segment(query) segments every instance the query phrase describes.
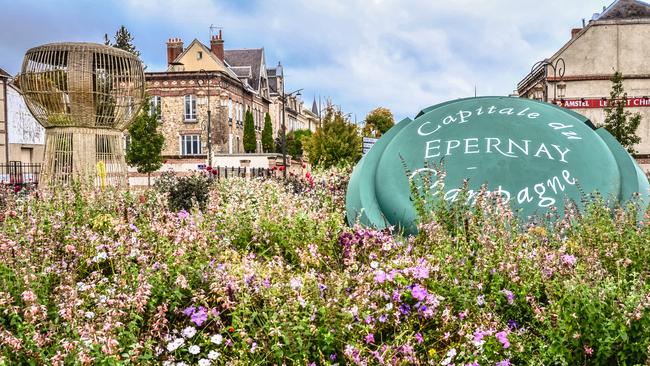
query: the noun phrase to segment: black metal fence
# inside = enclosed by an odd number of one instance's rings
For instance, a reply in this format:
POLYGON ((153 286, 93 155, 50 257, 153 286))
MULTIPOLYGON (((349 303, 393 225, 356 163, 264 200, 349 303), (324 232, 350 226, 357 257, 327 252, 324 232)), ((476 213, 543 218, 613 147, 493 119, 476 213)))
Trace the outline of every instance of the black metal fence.
POLYGON ((270 178, 275 176, 278 170, 264 168, 232 167, 218 167, 206 168, 207 173, 212 175, 215 179, 225 179, 234 177, 251 178, 270 178))
POLYGON ((22 186, 33 185, 38 185, 41 171, 41 164, 33 164, 23 163, 19 161, 11 161, 8 163, 0 163, 0 183, 6 185, 22 186))

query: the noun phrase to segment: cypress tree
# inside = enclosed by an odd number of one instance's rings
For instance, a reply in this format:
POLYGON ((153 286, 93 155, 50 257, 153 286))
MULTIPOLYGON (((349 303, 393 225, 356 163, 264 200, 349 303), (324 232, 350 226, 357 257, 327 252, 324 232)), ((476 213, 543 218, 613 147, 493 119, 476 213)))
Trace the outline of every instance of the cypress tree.
POLYGON ((274 143, 272 133, 272 124, 270 115, 267 112, 265 115, 265 120, 263 129, 262 134, 262 146, 265 153, 269 153, 274 152, 274 143))
POLYGON ((252 153, 256 152, 257 144, 254 125, 254 120, 252 112, 248 110, 245 115, 244 128, 243 140, 244 150, 247 153, 252 153))

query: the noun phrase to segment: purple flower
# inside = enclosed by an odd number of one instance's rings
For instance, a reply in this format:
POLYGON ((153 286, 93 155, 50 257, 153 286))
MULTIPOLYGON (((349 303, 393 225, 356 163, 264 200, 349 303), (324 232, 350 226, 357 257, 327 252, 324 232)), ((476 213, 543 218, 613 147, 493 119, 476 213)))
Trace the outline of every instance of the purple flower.
POLYGON ((506 331, 502 331, 497 333, 496 332, 495 336, 500 343, 502 344, 504 349, 505 349, 509 348, 510 344, 510 343, 507 337, 507 333, 506 331))
POLYGON ((474 362, 466 364, 466 366, 480 366, 478 362, 476 361, 474 361, 474 362))
POLYGON ((138 228, 132 223, 128 225, 130 226, 128 227, 130 227, 132 231, 137 232, 138 232, 138 228))
POLYGON ((518 328, 519 328, 519 324, 516 321, 512 320, 508 320, 507 324, 510 330, 514 330, 518 328))
POLYGON ((424 342, 424 340, 421 334, 420 333, 416 333, 414 337, 415 337, 416 341, 420 344, 424 342))
POLYGON ((207 310, 206 308, 201 306, 191 315, 191 321, 195 323, 197 326, 201 326, 207 319, 208 317, 207 310))
POLYGON ((415 285, 411 290, 411 295, 416 299, 420 301, 425 300, 428 294, 426 289, 420 285, 415 285))
POLYGON ((195 311, 195 307, 191 306, 183 310, 183 314, 187 316, 192 316, 192 315, 195 311))
POLYGON ((329 359, 333 361, 337 359, 337 355, 335 353, 331 353, 333 354, 330 354, 329 359))
POLYGON ((365 342, 368 344, 374 343, 375 342, 374 335, 371 333, 369 333, 365 338, 365 342))
POLYGON ((512 305, 514 302, 514 294, 510 291, 506 289, 499 291, 506 296, 508 304, 512 305))
POLYGON ((181 219, 181 220, 186 218, 189 217, 189 213, 184 209, 183 209, 179 211, 177 215, 178 218, 181 219))
POLYGON ((378 318, 379 322, 383 323, 386 322, 387 318, 388 317, 384 314, 385 315, 382 315, 378 318))
POLYGON ((500 361, 495 364, 495 366, 510 366, 511 364, 509 360, 510 359, 507 359, 500 361))

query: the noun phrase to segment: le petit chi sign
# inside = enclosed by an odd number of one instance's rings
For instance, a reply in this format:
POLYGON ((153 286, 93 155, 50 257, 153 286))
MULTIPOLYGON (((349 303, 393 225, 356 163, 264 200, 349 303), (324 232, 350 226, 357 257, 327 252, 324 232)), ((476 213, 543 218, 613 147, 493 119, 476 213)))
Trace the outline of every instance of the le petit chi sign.
POLYGON ((648 206, 650 186, 644 174, 634 160, 606 130, 595 128, 587 118, 572 111, 550 104, 522 98, 500 97, 482 97, 456 100, 436 105, 423 110, 412 120, 408 118, 398 123, 379 139, 354 169, 348 186, 346 205, 348 222, 381 228, 392 225, 397 226, 409 234, 416 233, 416 215, 410 186, 421 188, 423 184, 430 184, 427 191, 449 202, 459 199, 464 180, 468 181, 468 192, 464 199, 473 200, 483 185, 509 204, 523 219, 548 212, 553 206, 562 209, 567 199, 580 204, 583 192, 596 192, 624 203, 637 192, 641 193, 641 203, 648 206), (444 182, 436 178, 441 164, 444 168, 444 182))

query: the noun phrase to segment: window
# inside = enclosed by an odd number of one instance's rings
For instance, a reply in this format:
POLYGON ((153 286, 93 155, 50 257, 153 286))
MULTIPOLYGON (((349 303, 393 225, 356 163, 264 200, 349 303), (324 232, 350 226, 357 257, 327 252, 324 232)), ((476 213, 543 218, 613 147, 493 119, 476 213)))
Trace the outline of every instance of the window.
POLYGON ((185 116, 184 116, 186 121, 196 121, 196 97, 193 95, 186 95, 185 98, 185 116))
POLYGON ((232 124, 233 115, 233 111, 232 108, 233 108, 232 104, 232 100, 230 98, 228 101, 228 112, 229 124, 232 124))
POLYGON ((149 116, 151 116, 155 113, 156 113, 157 119, 160 120, 161 118, 161 97, 159 96, 151 96, 150 101, 149 116))
POLYGON ((199 155, 201 152, 201 146, 200 135, 181 135, 181 155, 199 155))
POLYGON ((201 60, 202 58, 202 51, 198 51, 197 53, 197 57, 196 55, 197 60, 201 60))

